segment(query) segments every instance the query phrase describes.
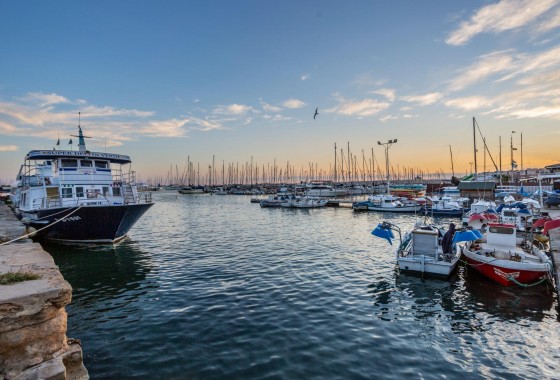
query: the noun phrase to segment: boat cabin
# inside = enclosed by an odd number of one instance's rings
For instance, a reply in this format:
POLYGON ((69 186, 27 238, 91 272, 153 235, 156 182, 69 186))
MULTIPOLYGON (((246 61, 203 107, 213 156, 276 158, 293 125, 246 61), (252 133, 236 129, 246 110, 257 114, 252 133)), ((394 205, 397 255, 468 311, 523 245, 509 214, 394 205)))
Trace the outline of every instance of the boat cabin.
POLYGON ((412 231, 412 239, 413 255, 437 256, 438 252, 439 236, 438 230, 431 228, 417 228, 412 231))
POLYGON ((22 191, 19 208, 29 210, 59 206, 86 205, 96 205, 109 204, 114 205, 132 202, 137 195, 136 186, 130 186, 135 182, 134 173, 130 169, 130 157, 123 155, 97 152, 63 151, 31 151, 27 155, 18 177, 21 182, 22 191))
POLYGON ((486 236, 486 241, 488 245, 494 245, 508 247, 516 247, 516 227, 511 224, 496 224, 490 223, 488 226, 488 230, 486 236))

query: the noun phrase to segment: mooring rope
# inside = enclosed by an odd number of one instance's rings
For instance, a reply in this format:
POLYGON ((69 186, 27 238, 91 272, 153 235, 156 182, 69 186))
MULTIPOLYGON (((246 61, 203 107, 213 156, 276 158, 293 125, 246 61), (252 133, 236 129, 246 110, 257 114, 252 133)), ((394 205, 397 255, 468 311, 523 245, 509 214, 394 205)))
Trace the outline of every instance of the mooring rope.
MULTIPOLYGON (((0 247, 28 237, 52 226, 62 221, 73 214, 77 212, 82 206, 81 204, 80 206, 62 218, 57 220, 57 221, 30 233, 26 234, 12 240, 6 242, 0 243, 0 247)), ((57 214, 53 214, 49 216, 56 215, 57 214)))

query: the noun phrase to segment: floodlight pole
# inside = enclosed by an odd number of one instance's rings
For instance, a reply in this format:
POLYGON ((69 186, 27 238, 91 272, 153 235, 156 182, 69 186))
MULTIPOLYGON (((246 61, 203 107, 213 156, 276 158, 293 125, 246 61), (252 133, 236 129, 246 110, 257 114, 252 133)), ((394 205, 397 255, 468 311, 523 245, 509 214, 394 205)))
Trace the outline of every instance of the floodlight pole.
POLYGON ((383 143, 379 141, 378 140, 378 145, 380 145, 384 146, 385 150, 386 167, 387 179, 387 194, 390 194, 390 181, 389 164, 389 160, 388 151, 391 146, 396 143, 397 143, 397 139, 392 139, 394 140, 388 140, 388 142, 383 143))

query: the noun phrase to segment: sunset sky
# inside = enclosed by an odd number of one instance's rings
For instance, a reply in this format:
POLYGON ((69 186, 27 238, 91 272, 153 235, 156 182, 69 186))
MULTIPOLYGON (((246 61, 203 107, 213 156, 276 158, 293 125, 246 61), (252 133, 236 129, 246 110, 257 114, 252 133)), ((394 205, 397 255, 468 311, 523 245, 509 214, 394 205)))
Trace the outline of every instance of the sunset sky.
MULTIPOLYGON (((467 173, 473 160, 472 120, 474 116, 495 160, 499 160, 501 136, 502 164, 506 171, 510 164, 510 142, 515 146, 514 159, 520 163, 522 133, 524 168, 560 163, 560 0, 444 1, 310 1, 224 0, 196 1, 4 1, 0 2, 0 182, 12 182, 27 151, 34 149, 52 149, 60 137, 60 149, 68 149, 69 135, 77 133, 78 115, 81 111, 81 126, 88 137, 88 150, 129 154, 141 179, 165 177, 171 165, 183 168, 188 159, 206 169, 210 163, 253 162, 260 165, 278 163, 307 168, 310 162, 327 170, 334 160, 334 144, 362 160, 362 149, 369 158, 372 150, 384 169, 384 151, 376 142, 399 139, 390 149, 391 164, 451 173, 450 145, 456 173, 467 173)), ((483 159, 481 147, 478 158, 480 172, 483 159)))

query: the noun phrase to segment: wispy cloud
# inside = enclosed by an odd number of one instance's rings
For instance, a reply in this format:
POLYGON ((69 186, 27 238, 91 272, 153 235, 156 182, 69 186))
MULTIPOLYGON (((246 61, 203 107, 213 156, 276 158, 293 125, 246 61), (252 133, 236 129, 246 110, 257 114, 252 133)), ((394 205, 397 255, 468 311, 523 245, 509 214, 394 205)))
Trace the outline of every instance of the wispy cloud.
POLYGON ((454 108, 460 109, 466 111, 479 110, 492 105, 492 101, 491 100, 481 96, 470 96, 472 97, 467 97, 451 99, 444 102, 445 105, 449 107, 454 108))
POLYGON ((442 99, 443 95, 444 94, 437 92, 433 92, 435 93, 430 93, 422 95, 419 95, 403 96, 398 99, 411 103, 415 103, 424 106, 430 105, 435 103, 441 99, 442 99))
POLYGON ((41 107, 45 107, 51 105, 57 104, 72 103, 68 99, 62 96, 55 94, 56 93, 47 94, 32 92, 19 99, 27 103, 31 103, 39 105, 41 107))
POLYGON ((560 46, 556 46, 548 50, 531 55, 529 54, 520 55, 517 61, 511 67, 508 74, 498 80, 500 81, 504 81, 520 75, 535 72, 541 72, 546 71, 549 69, 560 68, 560 46))
POLYGON ((554 29, 558 27, 560 27, 560 8, 557 8, 555 12, 550 12, 549 16, 543 20, 543 21, 534 28, 534 33, 539 34, 547 32, 554 29))
POLYGON ((0 152, 4 152, 17 151, 18 149, 18 147, 14 145, 6 145, 4 146, 0 146, 0 152))
POLYGON ((526 26, 534 22, 541 16, 558 4, 558 0, 503 0, 498 3, 488 5, 481 8, 467 21, 461 23, 458 29, 452 32, 446 40, 446 44, 458 46, 464 45, 477 35, 483 33, 498 33, 526 26))
POLYGON ((454 91, 458 91, 487 78, 490 76, 512 70, 515 65, 514 60, 511 54, 511 51, 500 51, 481 56, 472 64, 468 67, 460 71, 458 76, 450 81, 449 90, 454 91))
POLYGON ((213 113, 217 115, 244 115, 252 109, 252 107, 246 105, 238 104, 230 104, 232 105, 223 106, 219 106, 214 109, 213 113))
POLYGON ((307 104, 302 101, 298 99, 294 99, 292 98, 287 100, 282 103, 285 108, 294 109, 296 109, 304 107, 307 104))
POLYGON ((266 112, 273 112, 271 113, 279 112, 283 109, 282 108, 269 104, 265 102, 261 99, 260 102, 262 109, 266 112))
POLYGON ((304 74, 302 75, 301 75, 300 79, 301 81, 305 81, 310 78, 310 74, 304 74))
POLYGON ((396 98, 396 92, 394 89, 386 88, 380 88, 382 89, 373 90, 368 93, 372 94, 376 94, 384 96, 388 101, 393 102, 396 98))
POLYGON ((357 101, 347 100, 339 98, 339 104, 332 108, 326 110, 326 112, 332 112, 343 115, 350 116, 358 116, 362 117, 371 116, 376 114, 390 107, 390 103, 368 98, 361 100, 357 101))

